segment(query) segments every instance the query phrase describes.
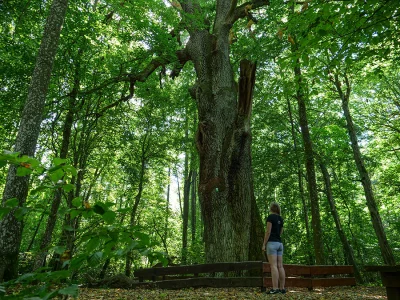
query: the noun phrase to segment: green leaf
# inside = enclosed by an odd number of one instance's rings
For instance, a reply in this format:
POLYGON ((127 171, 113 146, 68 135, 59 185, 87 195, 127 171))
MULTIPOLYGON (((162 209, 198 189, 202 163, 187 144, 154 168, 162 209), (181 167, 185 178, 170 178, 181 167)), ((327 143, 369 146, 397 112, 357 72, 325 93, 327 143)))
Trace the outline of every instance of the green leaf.
POLYGON ((72 191, 75 187, 75 185, 71 184, 67 184, 63 185, 63 187, 64 191, 68 193, 68 192, 72 191))
POLYGON ((43 185, 42 185, 38 187, 37 188, 30 191, 30 195, 34 195, 44 190, 53 188, 53 186, 43 185))
POLYGON ((11 198, 5 201, 5 207, 10 207, 12 208, 17 207, 19 203, 18 199, 14 198, 11 198))
POLYGON ((86 245, 86 252, 91 252, 96 248, 97 248, 100 243, 100 238, 97 236, 96 236, 89 240, 89 241, 86 245))
POLYGON ((316 62, 315 59, 311 59, 309 65, 309 67, 313 68, 314 67, 316 62))
POLYGON ((99 264, 101 259, 103 255, 103 252, 99 251, 97 252, 96 252, 88 258, 88 264, 91 266, 95 266, 99 264))
POLYGON ((82 210, 81 213, 83 218, 89 219, 91 218, 93 214, 93 210, 89 209, 91 210, 82 210))
POLYGON ((36 169, 40 164, 40 161, 34 158, 29 157, 26 162, 30 164, 32 169, 36 169))
POLYGON ((16 160, 16 162, 27 162, 29 159, 30 158, 26 155, 22 155, 21 157, 17 157, 16 160))
POLYGON ((57 296, 58 292, 57 290, 53 291, 52 291, 43 296, 44 297, 40 300, 46 300, 54 298, 56 294, 57 296))
POLYGON ((26 176, 31 174, 33 170, 32 169, 21 166, 20 165, 17 169, 17 176, 21 177, 26 176))
POLYGON ((54 171, 52 171, 49 175, 51 180, 55 183, 56 183, 63 178, 64 174, 63 170, 62 169, 58 169, 54 171))
POLYGON ((60 254, 60 255, 64 253, 66 249, 66 247, 64 246, 55 246, 51 248, 50 247, 50 251, 54 251, 56 254, 60 254))
POLYGON ((7 161, 5 160, 0 160, 0 168, 1 168, 7 165, 7 161))
POLYGON ((26 273, 24 274, 17 279, 16 282, 21 282, 25 281, 29 280, 28 281, 32 280, 35 276, 37 274, 33 273, 26 273))
POLYGON ((112 211, 106 211, 102 216, 103 220, 109 224, 111 224, 115 221, 116 215, 116 213, 112 211))
POLYGON ((72 202, 73 206, 77 207, 78 208, 82 206, 82 197, 77 197, 73 199, 72 202))
POLYGON ((57 166, 54 166, 49 169, 48 168, 48 172, 49 174, 63 168, 63 166, 61 165, 57 166))
POLYGON ((22 219, 30 210, 30 208, 26 207, 20 207, 16 209, 14 215, 18 220, 22 220, 22 219))
POLYGON ((67 225, 63 227, 64 230, 72 232, 74 231, 74 229, 71 225, 67 225))
POLYGON ((307 66, 309 65, 309 57, 307 53, 303 53, 302 56, 302 60, 304 65, 307 66))
POLYGON ((58 166, 65 163, 67 160, 68 159, 54 158, 53 160, 53 164, 56 166, 58 166))
POLYGON ((149 235, 148 235, 144 233, 139 232, 135 232, 134 235, 134 236, 140 240, 140 244, 144 246, 145 245, 149 245, 150 243, 150 239, 149 235))
POLYGON ((77 176, 77 172, 76 168, 72 167, 74 166, 66 165, 68 166, 64 166, 63 169, 65 173, 70 174, 73 176, 77 176))
POLYGON ((78 295, 78 285, 74 285, 76 284, 72 285, 63 289, 60 289, 58 292, 59 294, 64 295, 68 295, 73 297, 77 297, 78 295))
POLYGON ((77 217, 78 215, 82 213, 82 211, 77 209, 73 209, 70 211, 70 215, 71 219, 73 219, 77 217))
POLYGON ((84 261, 86 260, 87 256, 87 254, 85 253, 82 254, 74 256, 70 262, 70 268, 73 269, 79 269, 84 261))
POLYGON ((6 216, 12 209, 11 208, 1 207, 0 208, 0 220, 6 216))
POLYGON ((39 174, 43 174, 45 170, 46 169, 40 166, 39 166, 34 170, 39 174))
POLYGON ((104 214, 106 210, 104 208, 100 203, 96 203, 93 207, 93 211, 98 214, 102 215, 104 214))

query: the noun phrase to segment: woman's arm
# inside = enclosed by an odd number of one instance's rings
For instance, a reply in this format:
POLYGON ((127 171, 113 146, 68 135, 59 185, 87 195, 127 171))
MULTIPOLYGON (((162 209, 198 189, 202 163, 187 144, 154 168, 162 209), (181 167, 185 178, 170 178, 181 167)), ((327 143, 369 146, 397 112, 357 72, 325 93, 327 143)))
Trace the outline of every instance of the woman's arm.
POLYGON ((262 250, 263 251, 265 251, 267 241, 268 241, 271 231, 272 227, 272 223, 271 222, 267 222, 266 230, 263 243, 262 250))

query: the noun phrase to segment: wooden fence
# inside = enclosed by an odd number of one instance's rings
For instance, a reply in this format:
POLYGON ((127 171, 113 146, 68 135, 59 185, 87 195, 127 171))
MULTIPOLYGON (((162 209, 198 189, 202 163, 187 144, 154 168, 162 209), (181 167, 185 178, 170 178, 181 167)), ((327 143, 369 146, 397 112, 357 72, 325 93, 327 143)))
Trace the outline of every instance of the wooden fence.
MULTIPOLYGON (((134 272, 135 277, 139 278, 139 285, 145 285, 159 288, 176 289, 191 287, 260 287, 264 289, 272 286, 270 274, 270 264, 260 261, 250 261, 248 262, 221 263, 180 266, 157 268, 140 269, 134 272), (252 276, 248 274, 258 273, 258 275, 252 276)), ((286 282, 286 287, 305 287, 311 289, 320 286, 325 287, 329 286, 356 285, 356 281, 353 274, 354 273, 353 266, 318 266, 296 265, 285 264, 286 282)))

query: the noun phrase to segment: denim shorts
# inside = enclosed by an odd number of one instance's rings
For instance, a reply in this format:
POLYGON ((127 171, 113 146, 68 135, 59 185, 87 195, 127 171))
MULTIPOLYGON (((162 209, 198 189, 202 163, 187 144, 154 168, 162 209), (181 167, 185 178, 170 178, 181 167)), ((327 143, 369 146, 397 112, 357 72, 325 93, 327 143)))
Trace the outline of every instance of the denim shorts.
POLYGON ((267 250, 267 255, 273 255, 282 256, 283 254, 283 244, 280 242, 268 242, 266 252, 267 250))

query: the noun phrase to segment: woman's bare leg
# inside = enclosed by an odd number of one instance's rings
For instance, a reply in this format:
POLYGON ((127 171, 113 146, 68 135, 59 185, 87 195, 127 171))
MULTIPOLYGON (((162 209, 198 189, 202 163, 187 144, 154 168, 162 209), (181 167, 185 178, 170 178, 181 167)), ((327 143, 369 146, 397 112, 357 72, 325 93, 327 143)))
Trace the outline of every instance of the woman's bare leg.
POLYGON ((271 270, 272 282, 272 288, 274 289, 278 289, 278 282, 279 276, 277 264, 277 260, 278 256, 274 255, 267 255, 271 270))
POLYGON ((285 271, 283 267, 283 257, 281 256, 277 256, 277 266, 279 281, 279 288, 283 290, 285 286, 285 271))

